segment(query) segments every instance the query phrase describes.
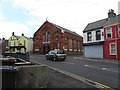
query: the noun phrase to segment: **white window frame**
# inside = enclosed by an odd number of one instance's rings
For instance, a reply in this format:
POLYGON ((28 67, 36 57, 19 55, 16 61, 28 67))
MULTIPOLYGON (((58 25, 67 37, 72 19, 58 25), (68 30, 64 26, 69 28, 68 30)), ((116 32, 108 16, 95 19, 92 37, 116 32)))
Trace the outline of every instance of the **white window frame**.
POLYGON ((116 51, 117 53, 116 48, 116 43, 110 43, 109 46, 110 55, 116 55, 116 51), (115 53, 112 53, 112 51, 111 48, 112 50, 111 45, 113 45, 114 44, 115 46, 115 53))
POLYGON ((106 31, 106 37, 107 39, 112 38, 112 29, 111 27, 107 28, 106 31), (108 37, 108 29, 110 30, 111 36, 111 37, 108 37))
POLYGON ((101 31, 102 30, 98 30, 94 33, 96 33, 96 39, 97 41, 101 40, 101 31), (100 34, 100 36, 99 37, 100 39, 99 39, 98 39, 97 34, 98 31, 100 34))
POLYGON ((87 35, 87 41, 90 42, 92 41, 92 32, 88 32, 87 35), (89 35, 90 35, 90 36, 89 37, 89 35))
POLYGON ((120 24, 118 27, 118 37, 120 37, 120 24))

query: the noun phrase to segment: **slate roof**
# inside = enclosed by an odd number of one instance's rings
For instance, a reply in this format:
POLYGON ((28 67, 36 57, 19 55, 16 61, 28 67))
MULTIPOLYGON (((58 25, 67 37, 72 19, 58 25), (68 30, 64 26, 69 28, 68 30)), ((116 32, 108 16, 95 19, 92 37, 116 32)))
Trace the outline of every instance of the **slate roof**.
POLYGON ((21 37, 19 36, 15 35, 13 36, 17 38, 15 39, 19 39, 21 37))
MULTIPOLYGON (((81 37, 83 37, 75 32, 69 30, 58 25, 51 23, 53 25, 59 29, 65 31, 63 32, 67 32, 73 35, 77 36, 81 37)), ((49 23, 50 23, 50 22, 49 21, 49 23)))
POLYGON ((115 17, 108 19, 108 20, 105 24, 104 26, 112 25, 113 24, 120 23, 120 14, 118 15, 115 16, 115 17))
POLYGON ((105 27, 104 26, 104 25, 108 19, 109 18, 106 18, 95 22, 89 23, 83 31, 84 32, 91 31, 105 27))

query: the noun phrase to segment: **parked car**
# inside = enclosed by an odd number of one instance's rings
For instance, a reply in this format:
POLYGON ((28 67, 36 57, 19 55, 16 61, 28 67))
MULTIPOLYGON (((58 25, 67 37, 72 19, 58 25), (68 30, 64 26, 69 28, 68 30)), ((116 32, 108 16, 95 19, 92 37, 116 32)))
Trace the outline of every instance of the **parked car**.
POLYGON ((57 61, 55 60, 60 60, 64 61, 66 59, 66 55, 64 51, 62 50, 52 50, 47 54, 46 55, 46 59, 48 60, 52 60, 57 61))

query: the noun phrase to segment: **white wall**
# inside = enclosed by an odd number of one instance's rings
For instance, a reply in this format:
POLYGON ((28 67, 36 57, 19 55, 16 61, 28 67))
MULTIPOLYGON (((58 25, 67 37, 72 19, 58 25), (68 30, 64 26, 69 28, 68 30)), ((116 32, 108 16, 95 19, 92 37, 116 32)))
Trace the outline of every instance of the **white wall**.
POLYGON ((33 39, 28 39, 28 52, 31 51, 29 52, 33 52, 33 39))
POLYGON ((2 40, 0 40, 0 55, 2 52, 2 40))
POLYGON ((88 31, 91 32, 92 32, 92 41, 87 41, 87 34, 88 32, 83 33, 83 43, 88 43, 97 42, 104 41, 104 29, 97 29, 100 30, 101 30, 101 40, 96 40, 96 32, 98 30, 93 31, 88 31), (102 37, 102 33, 103 31, 103 35, 102 37))

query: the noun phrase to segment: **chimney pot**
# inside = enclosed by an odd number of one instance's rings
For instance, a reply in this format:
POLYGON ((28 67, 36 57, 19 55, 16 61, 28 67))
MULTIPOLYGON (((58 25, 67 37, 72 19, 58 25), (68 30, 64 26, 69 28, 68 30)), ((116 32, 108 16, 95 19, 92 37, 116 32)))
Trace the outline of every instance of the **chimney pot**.
POLYGON ((115 14, 113 9, 110 9, 108 13, 108 18, 112 18, 116 16, 116 12, 115 14))
POLYGON ((23 32, 22 35, 23 36, 24 36, 23 32))
POLYGON ((14 36, 14 32, 12 32, 12 36, 14 36))

